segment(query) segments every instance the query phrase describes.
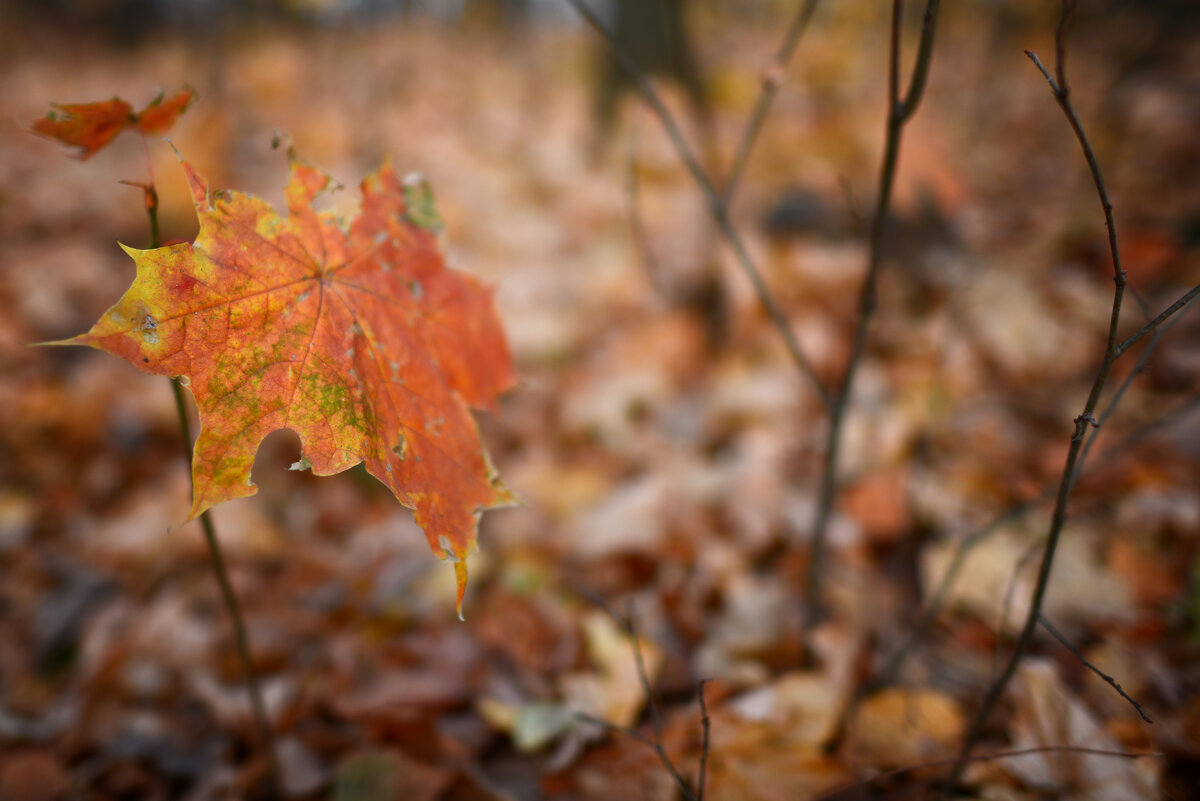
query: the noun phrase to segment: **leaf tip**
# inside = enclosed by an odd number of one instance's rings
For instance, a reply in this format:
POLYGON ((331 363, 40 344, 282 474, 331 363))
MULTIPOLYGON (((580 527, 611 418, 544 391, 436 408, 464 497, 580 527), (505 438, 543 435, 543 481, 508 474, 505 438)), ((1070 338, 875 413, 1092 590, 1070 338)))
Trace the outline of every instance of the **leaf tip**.
POLYGON ((463 602, 468 575, 467 567, 465 558, 461 558, 454 561, 454 567, 457 587, 456 592, 456 609, 457 615, 460 621, 465 622, 465 618, 463 612, 463 602))

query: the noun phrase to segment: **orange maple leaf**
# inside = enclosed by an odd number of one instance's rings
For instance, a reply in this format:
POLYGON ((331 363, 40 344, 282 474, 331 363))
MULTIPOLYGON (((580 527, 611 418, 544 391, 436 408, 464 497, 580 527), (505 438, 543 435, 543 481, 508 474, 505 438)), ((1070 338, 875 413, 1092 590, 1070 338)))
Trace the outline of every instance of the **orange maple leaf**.
POLYGON ((515 383, 511 360, 489 289, 475 278, 447 267, 437 247, 432 199, 424 182, 400 181, 388 163, 362 183, 361 211, 348 222, 312 209, 312 200, 331 183, 329 176, 293 158, 286 196, 289 215, 283 219, 263 199, 236 192, 210 192, 207 182, 187 162, 182 163, 200 219, 196 242, 146 250, 124 248, 136 262, 137 277, 124 295, 87 333, 58 344, 85 344, 115 354, 148 372, 181 377, 195 397, 202 423, 193 458, 193 502, 189 521, 221 501, 255 494, 250 473, 259 444, 270 432, 287 427, 299 434, 302 452, 293 469, 311 468, 318 475, 336 474, 362 462, 415 516, 436 556, 455 562, 460 616, 468 554, 475 549, 477 522, 482 511, 514 501, 490 465, 469 407, 493 408, 497 395, 515 383))
POLYGON ((185 88, 166 100, 161 94, 140 112, 134 113, 131 104, 119 98, 91 103, 55 105, 53 110, 45 117, 34 122, 33 131, 72 146, 81 147, 80 158, 86 160, 111 142, 119 133, 128 128, 135 128, 144 135, 164 134, 188 107, 196 92, 190 88, 185 88))

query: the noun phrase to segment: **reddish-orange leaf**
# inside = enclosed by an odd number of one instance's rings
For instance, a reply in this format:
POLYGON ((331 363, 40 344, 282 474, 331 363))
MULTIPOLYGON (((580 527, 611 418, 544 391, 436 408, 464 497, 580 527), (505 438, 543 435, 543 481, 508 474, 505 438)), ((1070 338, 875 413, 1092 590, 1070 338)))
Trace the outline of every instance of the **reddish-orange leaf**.
POLYGON ((137 115, 137 126, 142 133, 148 135, 155 135, 167 132, 192 101, 195 94, 194 89, 186 88, 167 99, 159 97, 137 115))
POLYGON ((249 474, 260 442, 272 431, 290 427, 301 439, 302 459, 292 467, 328 476, 362 463, 414 513, 436 555, 456 562, 460 605, 466 578, 465 558, 475 547, 477 521, 482 511, 513 501, 490 465, 469 407, 490 408, 515 377, 489 287, 445 265, 429 222, 437 218, 425 183, 399 179, 388 164, 362 182, 362 207, 348 222, 312 209, 312 200, 331 183, 324 173, 293 159, 286 194, 289 216, 282 218, 262 199, 235 192, 211 192, 205 180, 187 163, 182 163, 201 222, 196 242, 143 251, 125 248, 137 265, 137 278, 125 294, 88 333, 63 343, 89 345, 118 355, 145 371, 183 377, 197 401, 202 429, 194 448, 192 519, 219 502, 256 493, 249 474))
POLYGON ((107 145, 122 131, 130 127, 135 127, 146 135, 165 133, 186 109, 194 97, 194 90, 187 87, 166 100, 161 95, 136 115, 128 102, 115 97, 111 100, 92 103, 58 105, 45 117, 32 123, 34 131, 72 146, 81 147, 80 158, 85 160, 107 145))
POLYGON ((45 117, 34 122, 33 129, 39 133, 59 140, 66 144, 82 148, 79 158, 86 159, 104 147, 134 120, 131 105, 117 97, 111 100, 84 104, 69 104, 58 106, 45 117))

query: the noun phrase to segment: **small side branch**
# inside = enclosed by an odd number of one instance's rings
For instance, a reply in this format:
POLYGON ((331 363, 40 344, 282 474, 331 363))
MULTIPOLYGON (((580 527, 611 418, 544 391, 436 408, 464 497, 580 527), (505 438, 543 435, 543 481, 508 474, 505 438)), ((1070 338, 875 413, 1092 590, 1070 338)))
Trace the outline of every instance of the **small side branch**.
POLYGON ((1183 309, 1200 294, 1200 283, 1182 296, 1166 309, 1131 336, 1116 347, 1116 356, 1120 356, 1144 337, 1153 332, 1161 325, 1178 312, 1183 309))
POLYGON ((1153 724, 1152 720, 1145 712, 1140 704, 1128 694, 1114 678, 1102 671, 1087 659, 1043 614, 1039 613, 1038 619, 1040 624, 1056 639, 1076 657, 1083 665, 1108 684, 1122 697, 1132 705, 1142 719, 1149 724, 1153 724))
POLYGON ((629 726, 623 726, 583 713, 575 713, 579 719, 617 733, 621 733, 651 748, 682 794, 686 801, 704 801, 707 763, 709 749, 710 721, 705 701, 704 690, 708 679, 701 680, 698 688, 703 740, 700 758, 698 783, 695 791, 676 767, 665 747, 662 722, 636 630, 631 607, 623 615, 616 613, 602 598, 584 590, 582 594, 605 611, 630 639, 639 683, 645 696, 647 711, 651 721, 653 736, 648 736, 629 726))
POLYGON ((731 171, 721 199, 728 206, 741 178, 753 147, 762 128, 772 103, 781 85, 782 75, 810 22, 820 0, 804 0, 797 10, 773 63, 764 76, 763 85, 737 149, 731 171))
POLYGON ((684 137, 678 124, 644 73, 621 46, 612 32, 582 0, 566 0, 605 41, 620 65, 634 83, 644 100, 660 121, 680 158, 707 202, 710 214, 722 234, 733 250, 739 267, 751 282, 757 297, 783 339, 792 360, 815 391, 823 407, 828 409, 832 402, 828 391, 817 375, 810 361, 801 349, 790 322, 769 288, 731 219, 725 202, 684 137))

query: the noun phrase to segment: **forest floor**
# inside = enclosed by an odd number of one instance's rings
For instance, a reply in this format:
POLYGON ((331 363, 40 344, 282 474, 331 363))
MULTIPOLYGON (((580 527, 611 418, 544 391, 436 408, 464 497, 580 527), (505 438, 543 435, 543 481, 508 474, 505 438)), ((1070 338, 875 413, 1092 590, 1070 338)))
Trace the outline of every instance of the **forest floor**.
MULTIPOLYGON (((812 387, 796 369, 659 125, 632 95, 610 131, 592 117, 598 42, 581 26, 492 32, 433 23, 164 34, 121 45, 38 26, 6 27, 0 77, 0 627, 0 796, 24 801, 260 798, 264 771, 234 643, 198 525, 186 524, 190 485, 169 383, 94 350, 26 346, 83 333, 132 281, 132 263, 116 244, 148 245, 142 198, 118 180, 145 181, 147 158, 131 136, 84 163, 26 130, 52 103, 123 97, 138 105, 187 83, 199 96, 169 138, 214 185, 256 193, 281 208, 287 159, 270 147, 275 130, 347 187, 331 203, 352 211, 359 181, 389 153, 399 171, 421 170, 437 193, 449 263, 493 283, 521 381, 480 424, 493 461, 522 504, 484 515, 461 623, 454 615, 454 572, 432 556, 410 513, 360 468, 329 479, 289 470, 299 442, 283 431, 263 443, 253 474, 260 493, 214 510, 276 735, 283 793, 289 799, 618 799, 668 801, 680 792, 652 749, 621 727, 651 738, 656 730, 621 617, 630 614, 661 715, 662 748, 693 786, 705 753, 707 800, 922 799, 955 752, 1026 611, 1062 461, 1104 348, 1113 288, 1102 213, 1076 141, 1023 48, 1053 59, 1053 15, 1041 11, 988 21, 975 4, 948 4, 925 101, 905 134, 876 316, 850 408, 824 585, 828 620, 805 632, 805 588, 827 418, 812 387), (964 539, 980 532, 923 637, 909 636, 964 539), (704 750, 699 680, 710 718, 704 750)), ((959 798, 1184 799, 1200 784, 1200 318, 1191 309, 1163 335, 1104 426, 1076 488, 1044 615, 1143 706, 1153 725, 1043 630, 993 716, 977 753, 1074 746, 970 764, 959 798)), ((874 204, 884 126, 887 14, 861 3, 820 11, 797 52, 733 203, 733 218, 822 380, 832 385, 848 360, 868 246, 859 221, 874 204)), ((1122 332, 1131 333, 1200 279, 1200 36, 1182 36, 1137 62, 1132 27, 1082 21, 1070 64, 1077 106, 1094 140, 1113 200, 1131 289, 1122 332)), ((710 160, 726 171, 784 23, 699 20, 693 31, 711 101, 710 160)), ((149 150, 168 240, 195 236, 195 216, 172 149, 154 140, 149 150)), ((678 89, 663 89, 695 142, 705 136, 678 89)), ((1131 374, 1140 349, 1120 360, 1100 409, 1131 374)))

